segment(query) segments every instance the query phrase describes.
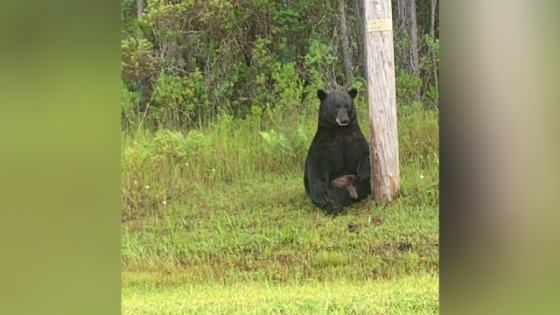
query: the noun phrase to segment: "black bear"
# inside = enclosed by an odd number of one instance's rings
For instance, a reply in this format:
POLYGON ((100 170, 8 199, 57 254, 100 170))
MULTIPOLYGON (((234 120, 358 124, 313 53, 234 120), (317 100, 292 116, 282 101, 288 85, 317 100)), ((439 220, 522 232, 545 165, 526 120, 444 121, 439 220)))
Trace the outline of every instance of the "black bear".
POLYGON ((305 164, 304 184, 307 193, 314 203, 332 215, 336 215, 344 212, 344 207, 349 206, 353 200, 363 200, 371 191, 370 181, 371 171, 369 149, 369 145, 358 124, 356 110, 353 101, 357 94, 356 88, 349 91, 335 91, 328 93, 319 89, 317 95, 321 102, 319 112, 318 129, 310 146, 305 164))

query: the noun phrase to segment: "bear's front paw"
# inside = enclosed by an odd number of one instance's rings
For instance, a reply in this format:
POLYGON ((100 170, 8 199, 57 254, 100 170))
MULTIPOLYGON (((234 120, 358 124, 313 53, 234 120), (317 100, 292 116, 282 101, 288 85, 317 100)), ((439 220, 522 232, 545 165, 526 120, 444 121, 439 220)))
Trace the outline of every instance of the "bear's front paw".
POLYGON ((310 198, 311 198, 313 202, 322 206, 325 206, 330 199, 331 198, 329 190, 325 187, 323 188, 318 188, 314 189, 312 188, 310 192, 310 198))
POLYGON ((371 177, 371 167, 369 162, 369 158, 363 162, 358 165, 357 172, 356 177, 357 175, 358 180, 362 181, 371 177))
POLYGON ((346 214, 346 209, 342 206, 335 203, 331 201, 325 206, 327 214, 328 214, 333 217, 346 214))

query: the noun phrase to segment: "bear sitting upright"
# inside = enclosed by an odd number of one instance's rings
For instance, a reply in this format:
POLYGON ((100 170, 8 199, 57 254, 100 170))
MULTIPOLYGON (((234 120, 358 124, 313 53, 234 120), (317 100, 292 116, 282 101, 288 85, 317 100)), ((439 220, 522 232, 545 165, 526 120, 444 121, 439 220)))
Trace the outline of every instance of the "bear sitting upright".
POLYGON ((358 124, 356 110, 353 101, 357 94, 356 88, 349 91, 336 91, 329 93, 319 89, 317 94, 320 102, 318 129, 310 146, 305 164, 304 184, 307 193, 314 203, 332 215, 337 215, 344 212, 344 207, 349 206, 353 200, 363 200, 371 191, 370 180, 371 172, 369 146, 358 124))

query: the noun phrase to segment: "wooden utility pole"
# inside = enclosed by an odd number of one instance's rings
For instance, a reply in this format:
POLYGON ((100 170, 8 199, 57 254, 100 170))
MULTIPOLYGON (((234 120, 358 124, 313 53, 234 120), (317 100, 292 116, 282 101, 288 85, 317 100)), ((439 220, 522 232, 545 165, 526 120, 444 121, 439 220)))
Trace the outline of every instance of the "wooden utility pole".
POLYGON ((391 0, 364 0, 365 11, 365 42, 364 40, 368 83, 369 115, 370 135, 371 133, 370 155, 372 174, 371 178, 372 192, 378 204, 386 204, 396 199, 400 191, 400 180, 396 102, 393 37, 391 0))

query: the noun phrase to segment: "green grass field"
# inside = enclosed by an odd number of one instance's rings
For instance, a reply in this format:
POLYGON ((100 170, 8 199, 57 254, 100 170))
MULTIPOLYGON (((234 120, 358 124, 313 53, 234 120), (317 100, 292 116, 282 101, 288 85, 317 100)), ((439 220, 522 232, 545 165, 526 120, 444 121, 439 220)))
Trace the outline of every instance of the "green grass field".
MULTIPOLYGON (((438 314, 439 230, 439 136, 437 115, 420 109, 399 111, 399 139, 403 196, 395 202, 383 207, 375 204, 372 198, 349 207, 347 215, 333 218, 316 208, 305 194, 302 176, 306 149, 316 128, 314 116, 297 122, 281 123, 259 118, 240 121, 223 118, 210 127, 187 134, 172 131, 153 134, 141 132, 136 136, 123 134, 122 175, 123 199, 122 222, 122 310, 124 314, 438 314)), ((362 128, 367 135, 367 122, 361 121, 362 128)))
MULTIPOLYGON (((415 277, 404 277, 381 281, 352 283, 340 281, 330 283, 324 282, 314 282, 300 285, 286 284, 269 284, 261 282, 238 283, 230 286, 216 285, 188 285, 161 288, 156 286, 143 287, 123 286, 123 314, 295 314, 437 314, 439 309, 438 300, 439 295, 437 277, 426 275, 415 277)), ((125 275, 125 279, 134 278, 136 275, 125 275)))

